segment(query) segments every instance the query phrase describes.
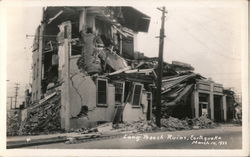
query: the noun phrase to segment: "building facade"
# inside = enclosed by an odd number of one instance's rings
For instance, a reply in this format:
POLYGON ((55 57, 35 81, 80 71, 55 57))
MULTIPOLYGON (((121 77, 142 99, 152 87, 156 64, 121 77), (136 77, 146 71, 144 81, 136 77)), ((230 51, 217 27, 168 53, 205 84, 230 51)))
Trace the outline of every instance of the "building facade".
POLYGON ((219 84, 214 82, 210 80, 199 80, 197 83, 192 95, 193 102, 191 108, 192 106, 192 111, 193 117, 197 117, 197 118, 203 115, 207 116, 207 117, 216 122, 223 122, 227 121, 228 117, 227 111, 228 113, 229 108, 227 104, 231 102, 227 101, 227 96, 224 94, 223 89, 224 91, 222 84, 219 84))
POLYGON ((33 49, 33 71, 32 94, 32 102, 36 102, 50 94, 52 90, 59 89, 61 92, 61 124, 62 128, 68 130, 72 128, 90 127, 102 122, 113 121, 115 117, 122 113, 122 119, 126 121, 132 121, 149 117, 151 111, 147 111, 148 105, 152 105, 152 95, 150 91, 146 91, 143 83, 132 81, 118 79, 118 80, 108 78, 107 75, 113 72, 131 69, 126 60, 137 58, 139 53, 134 53, 136 46, 136 36, 139 31, 147 32, 149 24, 150 18, 132 7, 47 7, 43 13, 43 19, 40 25, 37 29, 33 49), (143 107, 140 103, 144 103, 143 107), (121 110, 119 106, 123 106, 121 110))
MULTIPOLYGON (((60 91, 60 114, 61 128, 67 130, 74 128, 92 127, 99 123, 108 122, 116 123, 123 121, 151 120, 154 100, 154 94, 157 77, 155 70, 157 67, 157 58, 149 58, 144 56, 143 53, 137 51, 137 36, 138 32, 147 32, 150 21, 150 17, 131 7, 48 7, 44 9, 42 21, 40 25, 37 29, 33 47, 33 70, 32 93, 31 99, 33 103, 48 99, 56 91, 60 91)), ((219 122, 226 121, 230 115, 228 107, 229 97, 223 91, 223 86, 212 81, 202 79, 199 75, 192 72, 194 69, 191 65, 176 61, 171 64, 165 63, 163 67, 162 106, 166 109, 166 113, 170 110, 174 108, 172 114, 177 116, 198 117, 204 115, 213 120, 219 122)))

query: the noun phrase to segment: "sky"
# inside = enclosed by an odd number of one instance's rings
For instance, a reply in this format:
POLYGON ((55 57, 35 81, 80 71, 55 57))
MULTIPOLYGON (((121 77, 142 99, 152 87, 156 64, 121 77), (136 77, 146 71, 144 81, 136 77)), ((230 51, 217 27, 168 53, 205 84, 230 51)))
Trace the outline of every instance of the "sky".
MULTIPOLYGON (((205 77, 209 77, 216 82, 223 84, 224 87, 233 87, 239 94, 241 91, 241 66, 242 60, 241 56, 242 48, 242 34, 244 30, 242 30, 242 9, 240 5, 231 4, 233 5, 215 3, 209 4, 201 2, 193 3, 171 3, 168 0, 160 5, 166 7, 168 12, 166 15, 165 29, 164 60, 170 63, 173 61, 179 61, 191 64, 195 68, 195 72, 199 73, 205 77)), ((26 35, 35 35, 35 30, 41 20, 42 7, 28 7, 7 7, 7 81, 7 96, 13 96, 15 91, 14 89, 15 83, 20 83, 19 100, 20 104, 24 97, 24 90, 28 87, 31 80, 31 73, 32 55, 31 48, 33 41, 32 37, 27 38, 26 35)), ((139 50, 149 57, 158 57, 159 44, 157 36, 159 36, 159 31, 161 24, 161 12, 156 9, 159 5, 139 5, 137 3, 134 7, 151 17, 149 29, 148 33, 139 33, 138 36, 137 46, 139 50)))

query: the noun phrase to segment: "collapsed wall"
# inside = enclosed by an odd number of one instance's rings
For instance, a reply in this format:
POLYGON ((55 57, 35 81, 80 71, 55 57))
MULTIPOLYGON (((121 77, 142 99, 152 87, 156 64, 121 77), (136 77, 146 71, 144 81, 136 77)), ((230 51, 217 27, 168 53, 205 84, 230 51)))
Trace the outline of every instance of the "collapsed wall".
POLYGON ((42 99, 31 108, 28 108, 27 116, 25 120, 23 121, 19 130, 19 134, 22 135, 39 134, 44 133, 44 134, 53 132, 54 131, 56 132, 61 131, 60 120, 61 96, 60 92, 57 91, 49 95, 43 99, 42 99))
POLYGON ((20 127, 21 122, 20 119, 20 113, 19 115, 17 111, 13 111, 15 112, 13 113, 8 112, 7 115, 7 136, 13 136, 18 135, 18 131, 20 127))

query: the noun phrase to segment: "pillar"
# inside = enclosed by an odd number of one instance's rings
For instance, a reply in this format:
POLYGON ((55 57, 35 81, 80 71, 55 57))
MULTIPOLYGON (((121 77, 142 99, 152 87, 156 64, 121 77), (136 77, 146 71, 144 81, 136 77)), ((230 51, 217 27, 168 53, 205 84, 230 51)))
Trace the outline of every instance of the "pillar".
POLYGON ((38 82, 37 83, 37 98, 34 99, 36 100, 40 100, 41 96, 41 92, 42 86, 41 88, 42 74, 42 57, 44 41, 44 37, 43 39, 44 33, 45 23, 42 23, 40 27, 39 38, 39 45, 38 56, 37 65, 38 69, 37 67, 38 78, 37 76, 35 76, 38 82))
POLYGON ((214 92, 213 94, 214 88, 214 84, 212 81, 210 84, 210 91, 209 98, 210 112, 210 116, 211 120, 214 120, 214 92))
POLYGON ((84 32, 86 25, 86 8, 82 8, 84 9, 81 9, 79 19, 79 31, 80 33, 83 29, 84 32))
POLYGON ((214 120, 214 97, 213 92, 210 92, 209 97, 210 113, 211 120, 214 120))
MULTIPOLYGON (((69 60, 71 49, 70 41, 71 39, 71 22, 69 21, 65 21, 67 22, 64 22, 60 25, 66 26, 66 28, 64 31, 68 32, 63 34, 66 34, 66 36, 64 36, 64 41, 62 51, 64 51, 64 56, 58 56, 60 57, 64 57, 64 63, 63 61, 62 72, 62 81, 63 83, 61 87, 61 116, 61 127, 67 131, 70 129, 70 106, 69 87, 70 84, 69 79, 69 60)), ((59 58, 59 62, 63 60, 59 58)))
POLYGON ((195 114, 195 118, 198 118, 199 116, 199 92, 196 90, 195 89, 193 94, 194 98, 194 106, 195 114))
POLYGON ((226 121, 227 121, 227 108, 226 99, 226 95, 223 95, 222 99, 223 109, 223 120, 226 121))

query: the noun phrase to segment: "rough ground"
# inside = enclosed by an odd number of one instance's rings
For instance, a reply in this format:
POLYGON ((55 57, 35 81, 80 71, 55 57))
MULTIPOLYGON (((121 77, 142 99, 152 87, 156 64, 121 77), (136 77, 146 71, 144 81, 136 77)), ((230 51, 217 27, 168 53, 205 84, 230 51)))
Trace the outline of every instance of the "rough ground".
POLYGON ((19 130, 19 134, 22 135, 29 135, 44 134, 48 134, 57 131, 57 132, 60 131, 60 97, 60 93, 58 93, 50 99, 42 103, 30 111, 29 110, 28 115, 27 117, 22 124, 19 130))

